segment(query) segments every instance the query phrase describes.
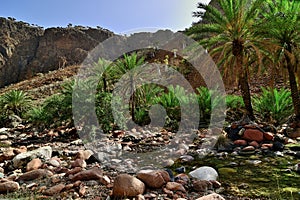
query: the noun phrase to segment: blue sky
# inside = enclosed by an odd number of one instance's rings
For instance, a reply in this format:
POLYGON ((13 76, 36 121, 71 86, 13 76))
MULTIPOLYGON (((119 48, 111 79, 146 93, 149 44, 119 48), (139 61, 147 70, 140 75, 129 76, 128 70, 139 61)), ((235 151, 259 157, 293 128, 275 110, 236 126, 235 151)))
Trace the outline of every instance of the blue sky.
POLYGON ((166 29, 170 29, 174 31, 181 30, 190 27, 191 23, 197 20, 192 17, 192 12, 196 10, 197 2, 201 1, 206 3, 210 0, 124 0, 40 0, 2 0, 0 6, 0 16, 5 17, 13 17, 20 21, 24 21, 32 24, 36 24, 46 28, 47 27, 55 27, 60 26, 65 27, 70 23, 74 25, 81 25, 94 27, 99 26, 110 30, 116 33, 122 33, 137 29, 153 28, 166 29))

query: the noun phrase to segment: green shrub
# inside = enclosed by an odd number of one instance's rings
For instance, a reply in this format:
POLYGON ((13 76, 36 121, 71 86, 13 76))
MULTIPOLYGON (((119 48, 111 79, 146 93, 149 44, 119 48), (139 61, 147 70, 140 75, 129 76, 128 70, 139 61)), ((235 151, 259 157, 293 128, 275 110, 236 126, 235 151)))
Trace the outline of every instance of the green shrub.
POLYGON ((276 89, 272 89, 268 87, 266 88, 262 88, 262 94, 260 95, 255 95, 253 98, 253 106, 255 111, 261 116, 264 121, 268 122, 273 123, 276 125, 278 125, 286 121, 289 116, 293 114, 293 106, 291 96, 291 92, 287 89, 280 89, 279 91, 276 89))
POLYGON ((226 105, 228 109, 234 109, 243 108, 244 106, 243 98, 241 96, 233 95, 227 95, 226 98, 226 105))
POLYGON ((46 99, 42 104, 36 107, 34 107, 27 112, 27 120, 32 123, 36 125, 41 126, 41 128, 48 127, 57 126, 61 125, 65 122, 72 122, 72 115, 73 117, 72 108, 72 97, 74 81, 69 81, 64 83, 62 89, 61 93, 55 94, 47 98, 46 99))
POLYGON ((197 93, 198 91, 197 97, 199 105, 200 117, 200 123, 206 125, 210 122, 212 111, 213 109, 217 109, 219 108, 217 107, 222 105, 222 101, 224 101, 223 97, 217 94, 218 93, 214 90, 209 90, 208 88, 204 87, 200 87, 198 88, 197 89, 197 93))
MULTIPOLYGON (((167 116, 166 120, 165 127, 170 129, 173 130, 177 130, 179 126, 179 122, 181 121, 181 118, 186 118, 186 116, 181 116, 184 114, 180 112, 182 107, 189 109, 191 104, 196 103, 191 100, 196 99, 193 95, 186 92, 184 88, 178 85, 176 87, 170 86, 166 89, 169 91, 163 93, 159 96, 154 98, 153 103, 162 105, 166 110, 167 116)), ((184 112, 187 113, 193 113, 193 110, 188 110, 184 112)))
POLYGON ((11 90, 0 97, 1 99, 1 110, 5 112, 7 116, 8 115, 14 114, 21 117, 22 117, 23 114, 29 109, 31 104, 31 100, 27 93, 23 91, 17 90, 11 90))

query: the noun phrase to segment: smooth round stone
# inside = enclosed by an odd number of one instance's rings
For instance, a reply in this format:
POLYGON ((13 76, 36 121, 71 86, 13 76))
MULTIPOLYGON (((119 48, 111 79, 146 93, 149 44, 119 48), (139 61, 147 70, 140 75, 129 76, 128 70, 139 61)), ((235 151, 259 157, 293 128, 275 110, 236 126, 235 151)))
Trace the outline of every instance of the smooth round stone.
POLYGON ((190 172, 189 174, 190 176, 199 180, 206 180, 208 181, 213 180, 217 180, 218 176, 218 174, 216 170, 214 168, 206 166, 202 166, 204 167, 197 168, 196 170, 190 172))

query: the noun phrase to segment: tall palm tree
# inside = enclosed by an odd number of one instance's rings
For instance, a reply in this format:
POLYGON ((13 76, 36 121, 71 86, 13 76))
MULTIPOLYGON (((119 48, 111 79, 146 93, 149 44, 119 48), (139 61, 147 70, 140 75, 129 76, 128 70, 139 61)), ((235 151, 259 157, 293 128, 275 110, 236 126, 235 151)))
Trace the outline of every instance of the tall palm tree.
POLYGON ((204 18, 205 23, 198 23, 188 30, 188 34, 192 35, 196 40, 200 40, 200 44, 207 48, 211 56, 218 61, 218 65, 223 69, 224 76, 228 78, 234 76, 240 88, 246 109, 246 114, 252 119, 254 119, 253 111, 248 80, 249 72, 249 65, 260 64, 262 58, 260 48, 260 37, 255 34, 254 30, 257 19, 259 15, 259 9, 264 0, 217 0, 219 1, 213 5, 218 5, 217 7, 201 3, 197 4, 200 11, 194 12, 194 16, 204 18), (250 58, 254 56, 257 58, 250 62, 250 58))
POLYGON ((294 111, 297 119, 300 120, 300 101, 298 87, 296 77, 296 72, 299 65, 300 39, 300 1, 292 0, 294 1, 286 0, 266 0, 267 4, 262 13, 262 21, 259 25, 259 34, 263 35, 267 39, 265 39, 268 44, 272 49, 273 53, 276 55, 276 59, 287 68, 292 99, 293 101, 294 111))
POLYGON ((117 65, 113 66, 109 69, 109 72, 117 81, 122 75, 127 74, 129 78, 129 82, 128 83, 124 83, 124 88, 128 88, 126 89, 125 89, 124 93, 128 92, 127 89, 129 90, 129 94, 132 94, 129 104, 130 104, 130 113, 132 117, 132 120, 135 120, 135 104, 136 100, 135 99, 135 95, 134 91, 136 90, 135 81, 134 81, 136 76, 138 75, 134 72, 137 72, 133 69, 135 68, 143 64, 144 64, 144 57, 139 58, 137 54, 138 53, 133 53, 130 55, 124 54, 123 59, 119 59, 116 64, 117 65))

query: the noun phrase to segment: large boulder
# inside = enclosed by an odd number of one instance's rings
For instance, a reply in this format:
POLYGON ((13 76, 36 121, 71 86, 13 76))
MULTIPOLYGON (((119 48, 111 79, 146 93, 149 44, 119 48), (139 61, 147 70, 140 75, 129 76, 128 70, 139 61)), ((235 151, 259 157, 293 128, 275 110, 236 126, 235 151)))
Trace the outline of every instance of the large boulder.
POLYGON ((113 196, 116 197, 120 198, 127 197, 134 197, 144 193, 145 189, 145 184, 140 180, 130 175, 126 174, 121 174, 116 177, 114 181, 113 192, 113 196))

